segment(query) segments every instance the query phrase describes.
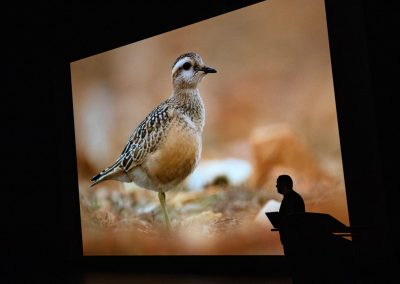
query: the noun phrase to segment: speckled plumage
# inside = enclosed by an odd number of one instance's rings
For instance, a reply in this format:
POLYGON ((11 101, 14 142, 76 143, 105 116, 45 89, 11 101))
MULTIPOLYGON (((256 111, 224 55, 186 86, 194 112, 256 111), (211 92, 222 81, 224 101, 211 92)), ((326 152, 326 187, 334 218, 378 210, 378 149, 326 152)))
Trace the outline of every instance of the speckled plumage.
POLYGON ((194 169, 200 160, 202 144, 201 136, 205 121, 205 109, 197 86, 206 73, 216 73, 214 69, 205 66, 200 56, 195 53, 186 53, 177 58, 172 69, 172 79, 173 91, 172 95, 154 109, 138 126, 129 138, 127 143, 117 161, 111 166, 102 171, 91 179, 92 186, 102 181, 111 179, 126 182, 134 182, 144 188, 160 192, 165 192, 173 188, 185 179, 194 169), (190 68, 185 70, 188 66, 190 62, 190 68))

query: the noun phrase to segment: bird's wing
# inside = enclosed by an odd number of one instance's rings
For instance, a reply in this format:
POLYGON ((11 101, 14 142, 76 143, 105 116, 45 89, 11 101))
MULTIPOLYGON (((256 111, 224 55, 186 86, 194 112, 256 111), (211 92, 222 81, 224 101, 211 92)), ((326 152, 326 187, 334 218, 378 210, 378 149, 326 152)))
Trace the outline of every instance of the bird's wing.
POLYGON ((168 104, 164 103, 153 110, 139 125, 132 134, 117 161, 111 166, 105 169, 91 179, 92 183, 91 186, 94 186, 104 180, 111 179, 114 177, 121 177, 121 173, 127 172, 132 168, 142 163, 148 154, 157 150, 164 136, 164 134, 168 129, 170 122, 176 114, 168 104))
POLYGON ((141 164, 149 153, 156 151, 169 125, 175 114, 172 110, 172 108, 166 104, 161 104, 150 113, 139 125, 131 135, 117 162, 122 169, 127 172, 134 167, 141 164))

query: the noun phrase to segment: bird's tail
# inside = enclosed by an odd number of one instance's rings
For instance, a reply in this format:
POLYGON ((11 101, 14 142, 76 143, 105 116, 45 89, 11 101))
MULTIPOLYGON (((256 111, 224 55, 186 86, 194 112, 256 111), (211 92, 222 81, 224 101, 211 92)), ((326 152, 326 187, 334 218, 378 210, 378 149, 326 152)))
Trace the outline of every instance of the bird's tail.
POLYGON ((102 173, 100 173, 91 178, 92 185, 91 183, 90 187, 92 187, 97 184, 106 179, 106 175, 105 177, 102 173))
POLYGON ((120 171, 119 165, 119 161, 118 161, 111 166, 105 169, 93 177, 91 178, 92 184, 89 186, 91 187, 103 181, 113 179, 120 171))

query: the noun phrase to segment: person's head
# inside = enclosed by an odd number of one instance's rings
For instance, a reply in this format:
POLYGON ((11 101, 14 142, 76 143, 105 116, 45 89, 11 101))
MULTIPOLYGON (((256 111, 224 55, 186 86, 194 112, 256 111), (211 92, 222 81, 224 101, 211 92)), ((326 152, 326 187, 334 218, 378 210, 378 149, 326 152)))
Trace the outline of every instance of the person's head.
POLYGON ((276 186, 278 193, 285 195, 291 190, 293 189, 293 182, 290 176, 288 175, 281 175, 277 178, 277 182, 276 186))

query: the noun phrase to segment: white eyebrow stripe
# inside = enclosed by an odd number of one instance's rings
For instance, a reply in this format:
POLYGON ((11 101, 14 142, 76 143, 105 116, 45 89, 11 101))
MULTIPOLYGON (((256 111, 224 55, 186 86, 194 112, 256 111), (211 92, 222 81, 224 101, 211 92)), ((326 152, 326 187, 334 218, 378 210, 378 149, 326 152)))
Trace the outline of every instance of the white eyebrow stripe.
POLYGON ((180 59, 175 65, 172 70, 172 74, 174 74, 177 70, 178 69, 183 66, 184 63, 189 62, 190 62, 190 59, 187 57, 180 59))

